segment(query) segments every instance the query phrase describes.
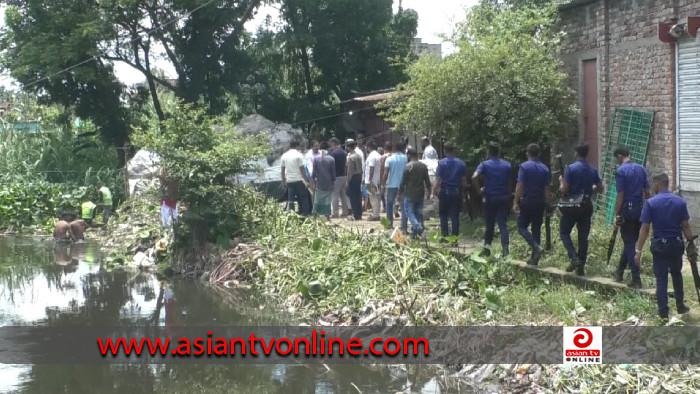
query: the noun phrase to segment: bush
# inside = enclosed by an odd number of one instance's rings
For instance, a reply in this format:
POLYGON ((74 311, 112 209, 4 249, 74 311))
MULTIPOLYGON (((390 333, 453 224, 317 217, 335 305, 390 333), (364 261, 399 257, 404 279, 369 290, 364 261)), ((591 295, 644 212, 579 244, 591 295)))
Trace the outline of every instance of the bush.
POLYGON ((161 163, 169 180, 179 184, 179 201, 187 207, 177 235, 176 243, 182 255, 174 258, 174 262, 183 262, 196 265, 206 242, 215 242, 227 248, 230 237, 242 228, 241 209, 236 199, 235 189, 227 180, 236 175, 254 170, 252 160, 263 156, 269 149, 257 139, 245 138, 235 132, 230 121, 222 117, 213 117, 206 114, 207 109, 183 104, 178 110, 170 114, 166 120, 159 125, 152 125, 146 130, 136 131, 133 137, 135 144, 161 155, 161 163))
POLYGON ((73 186, 66 184, 59 185, 40 181, 34 181, 23 183, 14 183, 0 186, 0 229, 18 231, 26 227, 33 226, 51 227, 54 221, 62 212, 79 212, 81 203, 94 194, 94 188, 82 186, 73 186))
POLYGON ((458 47, 458 52, 444 59, 425 57, 409 68, 410 81, 400 88, 412 94, 408 98, 399 94, 387 103, 393 106, 389 112, 390 118, 400 128, 419 130, 435 134, 441 129, 441 137, 454 141, 468 160, 483 157, 488 141, 501 142, 503 157, 521 157, 525 147, 530 142, 548 143, 575 121, 576 111, 570 90, 565 86, 566 74, 560 72, 561 63, 556 57, 559 39, 553 29, 556 19, 555 7, 528 9, 507 9, 481 5, 472 8, 452 39, 458 47))

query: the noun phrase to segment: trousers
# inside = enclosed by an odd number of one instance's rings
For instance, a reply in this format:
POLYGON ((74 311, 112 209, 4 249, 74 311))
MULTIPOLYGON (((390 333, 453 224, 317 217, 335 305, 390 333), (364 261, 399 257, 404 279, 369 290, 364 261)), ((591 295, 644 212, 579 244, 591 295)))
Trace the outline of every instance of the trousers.
POLYGON ((486 196, 484 203, 484 212, 486 225, 485 236, 485 242, 487 245, 491 245, 495 232, 495 226, 497 222, 500 231, 501 243, 504 246, 509 244, 509 237, 507 225, 507 220, 510 210, 510 198, 507 194, 502 196, 486 196))
MULTIPOLYGON (((396 199, 398 195, 398 188, 387 188, 386 197, 386 208, 387 218, 393 227, 394 217, 394 212, 396 199)), ((402 217, 404 214, 402 210, 402 217)))
POLYGON ((377 185, 373 184, 367 184, 367 188, 369 195, 370 202, 372 209, 372 218, 379 218, 381 213, 381 196, 377 185))
POLYGON ((667 318, 669 313, 668 302, 668 276, 670 272, 674 289, 674 296, 677 306, 683 305, 684 299, 683 278, 681 273, 683 257, 684 247, 682 239, 653 239, 651 245, 651 249, 653 257, 653 268, 656 281, 656 292, 658 313, 662 317, 667 318))
POLYGON ((459 221, 462 202, 461 194, 459 189, 441 189, 438 196, 439 200, 439 211, 441 231, 443 237, 446 237, 450 235, 449 230, 449 221, 451 221, 452 227, 452 236, 459 236, 459 221))
POLYGON ((408 198, 404 198, 403 205, 403 211, 404 215, 411 224, 412 230, 411 234, 412 238, 416 238, 422 234, 424 229, 422 225, 423 221, 423 199, 414 200, 408 198))
POLYGON ((308 192, 305 186, 303 181, 299 181, 293 182, 287 184, 288 197, 289 209, 293 211, 295 206, 295 200, 300 204, 300 214, 304 216, 310 215, 310 211, 309 200, 308 192))
POLYGON ((637 205, 624 205, 621 211, 621 215, 625 220, 624 224, 620 227, 620 234, 624 245, 623 252, 633 276, 639 276, 640 271, 634 262, 635 248, 641 226, 640 218, 643 205, 641 203, 637 205))
POLYGON ((591 219, 593 212, 592 202, 588 200, 575 212, 570 212, 562 215, 560 223, 560 237, 567 251, 568 256, 571 260, 578 258, 581 267, 585 266, 589 245, 589 236, 591 228, 591 219), (578 253, 575 247, 571 236, 571 232, 576 225, 578 236, 578 253))
POLYGON ((541 245, 541 230, 544 218, 545 204, 544 199, 538 199, 526 198, 524 197, 520 204, 520 213, 517 219, 517 228, 519 233, 532 249, 541 245))
POLYGON ((348 210, 350 205, 348 197, 345 190, 345 186, 347 182, 347 176, 340 176, 336 178, 332 195, 331 207, 333 216, 337 216, 341 215, 346 216, 348 215, 348 210))
POLYGON ((363 210, 362 207, 362 174, 356 174, 351 177, 349 183, 348 195, 349 197, 354 219, 358 220, 362 219, 363 210))

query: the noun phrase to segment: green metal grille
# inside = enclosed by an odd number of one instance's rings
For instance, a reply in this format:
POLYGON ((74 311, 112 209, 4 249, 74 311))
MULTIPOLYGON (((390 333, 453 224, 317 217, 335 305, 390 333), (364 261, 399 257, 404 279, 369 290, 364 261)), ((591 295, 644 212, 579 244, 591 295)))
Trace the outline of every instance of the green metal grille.
POLYGON ((604 214, 606 223, 610 225, 614 222, 614 211, 617 192, 615 181, 615 175, 618 165, 613 153, 618 146, 626 146, 630 151, 630 158, 632 162, 644 165, 646 161, 647 152, 654 116, 654 112, 615 108, 613 114, 608 133, 605 137, 606 143, 605 155, 603 159, 600 173, 606 190, 604 194, 598 194, 596 201, 596 209, 604 214))

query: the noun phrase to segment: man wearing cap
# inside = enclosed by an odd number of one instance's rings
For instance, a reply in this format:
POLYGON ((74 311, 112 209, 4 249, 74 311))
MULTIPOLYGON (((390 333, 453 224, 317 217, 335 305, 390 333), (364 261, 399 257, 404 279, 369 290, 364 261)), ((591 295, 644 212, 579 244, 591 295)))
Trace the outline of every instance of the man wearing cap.
POLYGON ((593 208, 592 197, 594 192, 602 193, 604 188, 597 169, 587 161, 589 147, 587 143, 583 143, 575 148, 576 156, 576 161, 565 168, 564 176, 560 175, 560 191, 562 196, 568 196, 573 199, 580 199, 581 204, 577 207, 560 208, 562 215, 560 223, 560 237, 567 251, 571 263, 566 269, 567 273, 575 271, 577 276, 585 276, 584 269, 587 261, 589 242, 589 236, 591 228, 591 218, 593 214, 593 208), (576 225, 578 236, 578 251, 577 251, 570 234, 576 225))
POLYGON ((510 188, 511 165, 509 162, 498 157, 500 148, 497 143, 491 142, 488 148, 489 159, 481 163, 473 175, 473 181, 481 180, 483 186, 482 190, 484 206, 484 214, 486 225, 484 255, 490 256, 491 252, 491 246, 494 236, 496 223, 498 224, 504 256, 509 255, 509 237, 507 225, 507 220, 510 209, 510 188))
POLYGON ((451 219, 453 236, 459 236, 459 224, 460 212, 462 204, 462 194, 468 190, 468 175, 466 164, 461 160, 455 157, 455 146, 451 143, 447 143, 444 147, 447 157, 439 161, 436 172, 436 181, 432 192, 431 201, 437 195, 439 199, 439 211, 441 231, 442 237, 449 237, 449 228, 448 219, 451 219))
POLYGON ((616 217, 615 226, 619 227, 624 246, 623 255, 618 265, 615 275, 615 281, 622 282, 626 266, 630 267, 632 279, 628 285, 633 288, 641 289, 642 285, 639 268, 634 262, 634 250, 641 226, 640 218, 644 202, 651 195, 646 170, 641 165, 631 162, 629 151, 626 147, 620 147, 613 152, 620 166, 616 173, 616 182, 617 196, 615 208, 616 217))
MULTIPOLYGON (((661 318, 667 320, 669 312, 668 303, 668 275, 671 274, 674 290, 674 295, 678 314, 684 314, 690 311, 684 303, 683 277, 681 272, 683 260, 684 248, 683 235, 691 244, 693 237, 689 223, 690 217, 686 202, 682 197, 672 194, 669 190, 669 176, 661 173, 653 178, 655 196, 647 200, 643 207, 640 219, 642 223, 635 251, 635 263, 639 269, 643 249, 651 227, 653 227, 653 237, 650 248, 653 256, 653 269, 656 280, 656 292, 658 312, 661 318)), ((688 249, 689 257, 691 253, 691 245, 688 249)))
POLYGON ((513 211, 518 213, 517 226, 518 231, 531 248, 531 256, 527 263, 529 265, 537 265, 544 251, 541 245, 541 232, 545 211, 545 207, 551 204, 551 193, 550 189, 551 179, 549 168, 540 161, 540 147, 536 144, 530 144, 526 149, 528 160, 520 165, 518 176, 513 211), (531 227, 531 232, 527 227, 531 227))

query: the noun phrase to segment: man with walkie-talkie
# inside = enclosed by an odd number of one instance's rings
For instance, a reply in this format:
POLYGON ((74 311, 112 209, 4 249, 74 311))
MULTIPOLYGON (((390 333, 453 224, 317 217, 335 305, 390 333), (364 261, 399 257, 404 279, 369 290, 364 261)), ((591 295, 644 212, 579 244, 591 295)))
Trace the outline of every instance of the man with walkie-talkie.
POLYGON ((649 184, 646 172, 643 166, 631 162, 629 150, 623 147, 619 147, 614 151, 614 155, 620 165, 616 173, 616 180, 617 196, 615 208, 616 219, 615 227, 619 229, 624 246, 624 258, 620 259, 615 275, 615 279, 618 283, 623 281, 625 266, 629 265, 632 277, 629 287, 638 289, 642 287, 639 267, 634 262, 634 250, 641 226, 640 217, 645 200, 649 198, 650 194, 649 184))

